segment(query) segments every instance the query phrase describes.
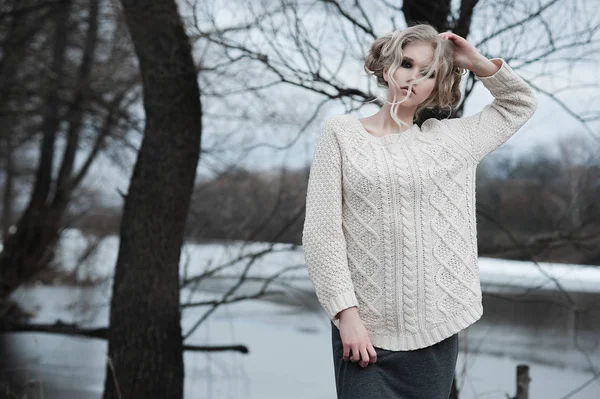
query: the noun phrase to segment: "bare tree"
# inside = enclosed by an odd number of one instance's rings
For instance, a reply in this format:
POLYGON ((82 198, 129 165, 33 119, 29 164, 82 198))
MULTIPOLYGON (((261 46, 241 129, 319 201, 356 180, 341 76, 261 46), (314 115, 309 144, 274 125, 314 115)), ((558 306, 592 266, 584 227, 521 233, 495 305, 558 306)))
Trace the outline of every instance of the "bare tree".
MULTIPOLYGON (((400 7, 386 0, 372 2, 328 0, 321 0, 308 6, 298 2, 265 2, 262 8, 253 3, 231 5, 248 13, 246 19, 219 27, 209 9, 202 15, 209 23, 195 22, 193 37, 203 49, 220 50, 202 64, 207 95, 222 101, 229 101, 246 94, 246 99, 259 97, 266 100, 271 88, 288 88, 294 98, 301 101, 305 94, 315 105, 308 111, 303 111, 308 122, 329 103, 343 104, 348 111, 364 107, 366 101, 374 99, 374 90, 357 87, 348 72, 348 60, 356 60, 356 71, 361 71, 360 65, 371 41, 379 35, 408 24, 428 22, 441 31, 451 30, 469 39, 485 55, 491 57, 502 56, 518 71, 527 72, 528 82, 574 117, 585 130, 592 131, 591 124, 600 117, 595 111, 587 111, 579 104, 566 102, 563 96, 568 88, 570 98, 576 89, 585 92, 599 87, 592 75, 576 86, 567 83, 564 88, 551 92, 540 90, 544 79, 561 76, 563 67, 570 68, 597 65, 598 23, 594 13, 587 12, 586 3, 576 0, 549 0, 545 2, 530 1, 523 5, 511 2, 500 5, 493 1, 463 0, 454 8, 449 0, 404 1, 400 7), (237 76, 236 85, 226 90, 213 90, 214 83, 227 74, 237 76), (559 17, 569 14, 568 26, 559 17), (489 18, 494 18, 495 23, 489 24, 489 18)), ((477 82, 473 73, 464 76, 464 97, 452 116, 460 117, 477 82)), ((242 100, 229 118, 241 117, 251 108, 251 104, 242 100)), ((204 11, 199 4, 196 12, 204 11)))
POLYGON ((526 260, 533 254, 538 260, 571 263, 598 264, 600 233, 600 211, 596 199, 598 195, 598 180, 600 176, 597 159, 600 143, 585 136, 577 136, 561 139, 551 148, 540 146, 528 156, 523 155, 499 154, 494 176, 486 173, 486 168, 480 169, 478 176, 478 206, 488 214, 494 213, 497 219, 518 239, 518 245, 495 224, 483 216, 479 225, 481 253, 495 257, 526 260))
MULTIPOLYGON (((309 93, 315 105, 309 114, 309 122, 329 103, 343 104, 348 112, 364 106, 365 101, 373 99, 371 92, 354 86, 343 78, 343 68, 348 58, 363 59, 367 44, 379 35, 402 25, 423 22, 429 23, 441 31, 450 30, 472 41, 483 54, 489 56, 503 56, 517 71, 543 71, 535 75, 530 72, 525 75, 532 86, 580 123, 581 128, 598 139, 591 125, 600 118, 600 113, 587 111, 575 103, 569 103, 561 97, 562 89, 552 92, 545 90, 542 81, 550 76, 559 76, 563 73, 555 66, 580 67, 586 64, 597 66, 598 20, 586 10, 585 2, 562 0, 549 0, 544 2, 502 3, 473 0, 461 0, 458 8, 454 10, 450 1, 426 0, 405 0, 401 8, 385 0, 374 2, 322 0, 310 5, 310 10, 297 2, 270 2, 260 11, 252 4, 247 5, 250 16, 247 20, 220 28, 211 20, 212 26, 204 27, 197 23, 197 37, 201 44, 209 42, 222 50, 229 64, 222 69, 233 69, 232 65, 239 64, 255 72, 250 84, 244 85, 245 79, 238 79, 241 84, 226 94, 233 97, 243 93, 255 96, 274 87, 286 87, 297 93, 309 93), (325 58, 326 50, 334 46, 339 61, 328 64, 325 58), (335 44, 325 32, 330 26, 340 40, 335 44), (495 15, 495 24, 486 23, 479 15, 495 15), (563 18, 557 17, 569 13, 569 25, 565 27, 563 18), (381 14, 390 15, 387 26, 381 14), (404 21, 398 20, 398 15, 404 15, 404 21), (256 74, 256 70, 264 71, 262 75, 256 74)), ((464 80, 464 97, 451 116, 460 118, 477 82, 473 73, 469 72, 464 80)), ((597 90, 598 84, 590 73, 579 77, 585 81, 578 87, 569 82, 565 86, 572 96, 574 90, 597 90)), ((223 71, 206 66, 206 78, 223 71)), ((439 113, 433 110, 421 118, 440 117, 439 113)), ((456 384, 453 390, 453 398, 458 396, 456 384)), ((243 115, 246 108, 242 105, 239 115, 243 115)), ((215 95, 223 96, 223 92, 214 90, 215 95)), ((535 259, 529 250, 527 259, 535 259)), ((209 96, 214 92, 207 90, 209 96)))
MULTIPOLYGON (((486 56, 503 56, 517 70, 528 71, 529 82, 542 94, 560 106, 590 133, 598 115, 563 101, 560 90, 548 93, 540 82, 558 71, 551 68, 560 61, 574 67, 587 63, 597 67, 597 60, 593 55, 598 43, 598 23, 580 2, 572 0, 548 0, 544 2, 505 2, 462 0, 458 9, 453 8, 450 1, 406 1, 399 7, 386 0, 372 2, 321 0, 309 5, 295 1, 265 2, 264 9, 257 9, 257 2, 230 3, 237 11, 247 10, 249 19, 218 26, 214 15, 207 11, 208 24, 202 25, 198 16, 207 4, 198 1, 189 21, 194 48, 201 55, 198 68, 203 97, 219 106, 203 115, 203 124, 225 131, 215 146, 202 148, 203 159, 211 161, 215 172, 223 176, 236 167, 235 161, 228 164, 222 159, 239 148, 239 161, 258 148, 288 149, 309 129, 328 105, 339 105, 350 111, 359 109, 375 97, 373 88, 355 85, 348 76, 348 60, 356 60, 358 69, 370 42, 380 34, 412 22, 427 22, 442 30, 450 29, 473 42, 486 56), (242 129, 252 131, 250 124, 262 129, 271 122, 281 125, 290 121, 300 127, 288 144, 233 142, 242 129), (292 106, 286 121, 274 117, 278 102, 291 105, 308 104, 295 121, 292 106), (571 16, 569 29, 560 29, 555 17, 568 12, 571 16), (484 20, 489 14, 498 17, 494 25, 484 20), (282 88, 293 90, 293 95, 281 96, 282 88), (340 56, 332 62, 330 52, 340 56), (325 34, 334 32, 335 40, 325 34), (515 40, 525 36, 530 40, 515 40)), ((160 116, 177 114, 167 103, 179 104, 190 95, 179 83, 171 87, 181 91, 181 97, 174 97, 170 87, 157 87, 165 78, 183 83, 189 64, 175 64, 181 60, 179 43, 166 58, 161 40, 186 40, 179 34, 166 34, 178 30, 178 17, 169 4, 150 19, 166 18, 166 23, 152 22, 165 37, 154 41, 156 47, 149 48, 152 36, 143 39, 145 15, 138 10, 138 19, 131 10, 127 18, 139 57, 145 88, 147 118, 145 143, 148 147, 139 157, 131 188, 126 198, 132 216, 123 222, 121 234, 125 241, 120 252, 114 292, 110 335, 113 339, 112 363, 107 369, 107 395, 116 395, 114 381, 133 390, 131 373, 120 376, 122 365, 131 363, 142 349, 137 345, 128 346, 114 334, 130 337, 140 333, 144 342, 156 343, 156 336, 141 330, 140 326, 164 328, 165 320, 157 318, 165 313, 172 324, 177 317, 173 304, 179 291, 175 284, 175 252, 179 253, 179 219, 188 202, 183 202, 171 224, 159 226, 163 218, 147 218, 152 203, 172 205, 164 196, 169 190, 158 191, 157 183, 145 180, 155 172, 164 178, 169 171, 153 169, 147 164, 154 159, 155 167, 175 161, 165 154, 165 159, 154 158, 177 140, 167 141, 160 116), (157 300, 146 283, 135 286, 132 276, 141 275, 140 282, 156 281, 163 273, 168 277, 168 301, 151 313, 147 312, 157 300), (133 259, 138 247, 131 231, 143 231, 139 238, 164 250, 159 257, 148 259, 149 270, 138 269, 141 259, 133 259), (140 320, 139 326, 128 329, 126 317, 128 312, 140 320), (163 271, 156 262, 166 257, 167 248, 171 257, 163 271), (175 232, 171 238, 157 235, 156 230, 175 232), (130 306, 123 304, 125 294, 134 296, 130 306), (150 220, 145 226, 138 221, 141 216, 150 220), (159 102, 156 98, 157 92, 167 95, 159 102), (150 77, 161 66, 164 73, 150 77), (143 203, 139 209, 134 209, 134 203, 143 203), (153 66, 150 60, 162 62, 153 66)), ((207 311, 183 337, 189 336, 219 306, 272 294, 264 284, 255 292, 240 293, 242 286, 254 280, 247 275, 250 269, 265 252, 249 255, 242 271, 219 299, 199 303, 185 302, 181 308, 208 307, 207 311)), ((273 203, 263 203, 263 225, 249 215, 244 215, 246 237, 262 237, 264 226, 285 200, 281 191, 274 190, 269 194, 278 197, 273 203)), ((74 326, 29 326, 44 331, 107 337, 109 327, 96 331, 81 330, 74 326)), ((276 243, 301 216, 304 210, 300 207, 288 212, 280 230, 269 232, 267 242, 276 243)), ((197 282, 208 279, 230 266, 226 263, 198 276, 185 276, 182 286, 192 289, 197 282)), ((464 97, 452 116, 460 117, 476 84, 473 73, 465 76, 464 97)), ((168 330, 168 341, 152 347, 151 351, 163 351, 168 344, 178 352, 180 347, 171 340, 182 331, 168 330)), ((123 1, 127 12, 143 2, 123 1)), ((597 89, 597 83, 585 81, 581 90, 597 89)), ((187 185, 170 194, 187 197, 187 185)), ((98 96, 91 100, 96 105, 107 104, 98 96)), ((124 117, 116 102, 115 118, 124 117)), ((178 175, 172 181, 191 177, 178 175)), ((579 180, 585 178, 573 169, 579 180)), ((487 216, 484 202, 482 216, 487 216)), ((240 226, 232 223, 230 231, 240 226)), ((213 192, 207 189, 197 195, 213 192)), ((175 118, 176 124, 184 120, 175 118)))
POLYGON ((68 19, 72 3, 70 0, 66 0, 61 3, 54 17, 55 33, 53 40, 53 60, 51 68, 55 78, 51 81, 45 101, 44 119, 41 128, 43 137, 40 146, 40 159, 36 177, 36 181, 30 203, 18 225, 17 233, 7 239, 6 246, 0 256, 0 269, 2 273, 2 284, 1 291, 2 297, 6 297, 14 288, 23 275, 31 274, 44 259, 45 249, 40 254, 40 249, 43 245, 41 241, 52 239, 44 223, 38 223, 44 216, 47 197, 51 187, 51 177, 54 154, 54 145, 60 121, 58 96, 65 79, 65 55, 67 47, 68 24, 64 23, 68 19))
POLYGON ((183 349, 180 320, 179 297, 179 262, 185 223, 200 153, 201 113, 200 95, 191 47, 174 0, 155 2, 132 0, 122 0, 123 10, 139 62, 143 83, 146 118, 144 136, 126 198, 120 233, 120 244, 112 291, 109 336, 109 361, 106 374, 104 398, 183 398, 183 349))
POLYGON ((48 267, 64 224, 64 217, 75 189, 81 184, 93 163, 108 144, 109 139, 118 139, 120 132, 131 129, 128 108, 136 98, 131 92, 138 78, 123 64, 129 55, 120 51, 120 46, 108 43, 99 35, 100 0, 31 1, 12 3, 13 7, 0 17, 9 28, 4 36, 2 57, 0 61, 0 78, 6 95, 0 96, 0 138, 2 145, 4 182, 2 215, 4 244, 0 257, 0 299, 5 300, 14 289, 48 267), (17 210, 13 205, 18 195, 22 199, 27 194, 16 192, 14 188, 17 174, 14 161, 24 156, 31 157, 31 148, 34 144, 38 146, 32 187, 25 207, 17 218, 17 210), (104 66, 98 59, 100 44, 103 57, 109 48, 107 63, 113 68, 121 66, 118 74, 98 67, 104 66), (49 42, 51 51, 30 51, 41 43, 49 42), (72 57, 69 50, 74 47, 81 49, 81 57, 72 57), (84 29, 81 42, 74 39, 79 31, 80 22, 84 29), (85 21, 79 21, 81 8, 87 10, 85 21), (77 170, 75 161, 76 156, 83 160, 77 170), (15 218, 14 235, 8 232, 15 218))

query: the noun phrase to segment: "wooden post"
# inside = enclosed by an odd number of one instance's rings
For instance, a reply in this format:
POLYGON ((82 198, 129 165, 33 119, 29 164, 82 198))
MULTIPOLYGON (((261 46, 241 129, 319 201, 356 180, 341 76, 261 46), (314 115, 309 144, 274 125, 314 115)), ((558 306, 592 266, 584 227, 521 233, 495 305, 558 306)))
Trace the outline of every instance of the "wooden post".
POLYGON ((516 395, 514 399, 529 399, 529 383, 531 380, 529 376, 529 366, 525 365, 517 365, 517 373, 516 378, 517 386, 516 395))

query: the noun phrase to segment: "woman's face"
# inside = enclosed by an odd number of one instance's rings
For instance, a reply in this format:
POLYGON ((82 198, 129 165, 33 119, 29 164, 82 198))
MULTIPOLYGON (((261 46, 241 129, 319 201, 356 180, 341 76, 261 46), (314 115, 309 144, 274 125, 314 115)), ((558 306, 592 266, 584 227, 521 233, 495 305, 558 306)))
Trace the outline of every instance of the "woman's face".
MULTIPOLYGON (((411 82, 422 77, 427 73, 428 66, 433 62, 434 50, 431 44, 420 42, 410 42, 405 45, 403 49, 403 59, 400 66, 395 72, 393 76, 399 87, 394 89, 396 94, 396 102, 402 99, 407 95, 408 91, 405 87, 411 82)), ((400 106, 416 106, 425 101, 432 93, 436 85, 436 76, 437 70, 429 78, 417 84, 412 86, 412 91, 409 96, 400 106)), ((390 84, 390 102, 393 96, 392 88, 390 84)), ((384 79, 389 83, 386 70, 384 73, 384 79)))

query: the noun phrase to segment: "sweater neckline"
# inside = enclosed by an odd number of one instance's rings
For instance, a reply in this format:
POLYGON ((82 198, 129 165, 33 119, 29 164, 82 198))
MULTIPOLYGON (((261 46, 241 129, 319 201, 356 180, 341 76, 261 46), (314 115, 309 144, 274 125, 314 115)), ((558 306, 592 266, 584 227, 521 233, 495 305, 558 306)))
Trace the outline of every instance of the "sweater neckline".
POLYGON ((404 131, 399 133, 391 133, 381 136, 375 136, 368 132, 362 123, 359 119, 357 115, 351 113, 351 119, 355 122, 359 132, 363 136, 373 143, 381 144, 394 143, 398 141, 401 137, 405 136, 415 129, 419 129, 418 124, 413 124, 411 127, 404 131))

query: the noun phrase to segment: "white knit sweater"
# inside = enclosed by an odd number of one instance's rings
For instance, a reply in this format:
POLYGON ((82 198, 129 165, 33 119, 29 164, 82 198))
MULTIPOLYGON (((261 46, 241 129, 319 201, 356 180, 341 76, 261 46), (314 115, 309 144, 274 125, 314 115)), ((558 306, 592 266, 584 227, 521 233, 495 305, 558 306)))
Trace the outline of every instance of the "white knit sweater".
POLYGON ((306 213, 302 237, 305 262, 319 301, 335 325, 340 326, 335 314, 355 305, 374 346, 390 350, 412 350, 432 345, 462 330, 480 318, 483 312, 478 260, 475 202, 475 168, 482 158, 505 142, 531 117, 537 105, 535 94, 502 58, 491 60, 501 67, 493 76, 478 78, 494 97, 494 101, 474 116, 441 121, 430 119, 403 132, 377 137, 368 133, 354 114, 333 115, 326 120, 317 143, 310 171, 306 201, 306 213))

